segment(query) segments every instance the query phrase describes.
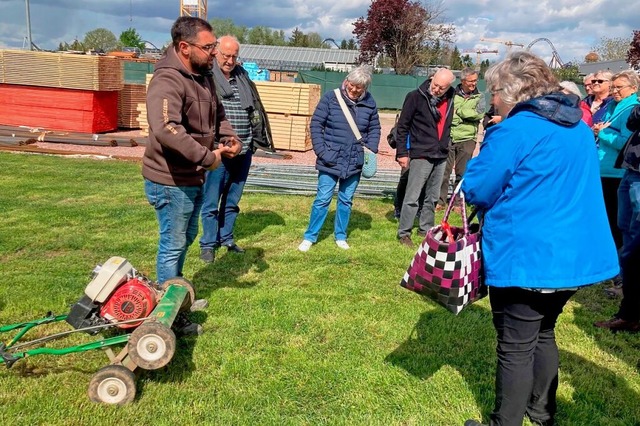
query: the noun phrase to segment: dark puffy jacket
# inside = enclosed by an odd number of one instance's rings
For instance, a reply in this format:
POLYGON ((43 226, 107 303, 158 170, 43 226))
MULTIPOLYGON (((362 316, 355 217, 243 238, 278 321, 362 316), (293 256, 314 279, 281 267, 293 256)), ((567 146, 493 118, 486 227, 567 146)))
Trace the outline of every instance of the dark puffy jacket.
MULTIPOLYGON (((317 157, 316 164, 316 169, 344 179, 361 172, 364 160, 364 152, 361 143, 357 141, 335 95, 334 91, 328 91, 321 99, 311 119, 310 128, 313 148, 317 157)), ((361 134, 362 142, 372 151, 377 153, 381 132, 381 128, 376 103, 369 92, 359 101, 352 101, 341 91, 343 97, 361 134)))
POLYGON ((438 123, 429 106, 429 100, 431 96, 428 91, 431 81, 430 79, 421 84, 418 89, 408 93, 405 99, 397 126, 397 141, 406 141, 409 134, 410 149, 402 143, 398 143, 396 157, 440 159, 447 158, 450 139, 450 131, 454 108, 453 104, 454 88, 450 88, 443 96, 448 102, 446 115, 441 118, 445 121, 444 130, 441 138, 438 137, 438 123))

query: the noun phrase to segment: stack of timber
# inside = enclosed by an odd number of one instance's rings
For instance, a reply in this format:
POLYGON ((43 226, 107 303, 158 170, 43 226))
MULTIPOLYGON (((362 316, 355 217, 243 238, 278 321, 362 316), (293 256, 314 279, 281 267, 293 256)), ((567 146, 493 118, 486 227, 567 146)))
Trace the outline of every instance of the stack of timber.
POLYGON ((124 128, 136 129, 141 127, 138 118, 139 118, 138 105, 146 103, 146 76, 153 71, 154 65, 157 61, 156 59, 122 57, 121 60, 123 67, 124 87, 119 94, 118 103, 118 126, 124 128))
POLYGON ((138 105, 146 102, 146 86, 143 84, 125 84, 123 89, 119 92, 118 101, 118 127, 125 128, 140 128, 140 125, 138 121, 138 105))
POLYGON ((146 99, 146 91, 153 76, 153 74, 146 74, 145 94, 145 98, 142 102, 138 103, 136 109, 138 113, 137 116, 137 121, 141 130, 141 134, 148 137, 149 131, 149 126, 147 118, 146 99))
POLYGON ((274 148, 279 149, 297 151, 307 151, 311 149, 311 139, 309 129, 310 119, 320 99, 321 85, 312 84, 273 82, 262 82, 256 81, 255 83, 268 116, 274 141, 274 148))
POLYGON ((123 88, 122 67, 120 59, 98 56, 11 50, 2 50, 0 54, 0 97, 4 106, 0 110, 0 124, 36 127, 90 133, 101 133, 118 129, 118 92, 123 88))

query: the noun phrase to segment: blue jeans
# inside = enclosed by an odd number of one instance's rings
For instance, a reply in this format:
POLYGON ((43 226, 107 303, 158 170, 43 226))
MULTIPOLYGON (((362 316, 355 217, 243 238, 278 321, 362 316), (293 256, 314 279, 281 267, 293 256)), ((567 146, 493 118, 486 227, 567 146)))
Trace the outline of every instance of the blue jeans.
POLYGON ((559 356, 555 338, 555 327, 557 319, 567 302, 576 291, 560 291, 552 293, 539 293, 515 287, 489 287, 489 297, 493 318, 493 323, 497 333, 497 362, 495 407, 491 417, 490 426, 521 426, 525 415, 536 422, 552 424, 556 413, 556 393, 558 385, 559 356))
POLYGON ((618 227, 622 234, 623 243, 619 253, 621 272, 623 283, 623 299, 616 317, 631 321, 640 321, 640 265, 638 261, 640 255, 640 173, 626 169, 618 189, 618 227))
POLYGON ((446 165, 446 159, 410 159, 408 181, 398 226, 398 238, 411 235, 415 218, 420 205, 419 199, 424 189, 424 200, 419 221, 419 232, 425 234, 430 228, 434 226, 435 216, 435 206, 438 200, 444 172, 446 165))
POLYGON ((252 152, 248 150, 246 154, 239 155, 232 159, 223 158, 222 164, 217 169, 206 172, 204 188, 204 200, 201 215, 203 233, 199 241, 201 249, 215 249, 222 245, 228 246, 234 244, 233 230, 237 216, 240 210, 238 207, 249 172, 252 161, 252 152))
POLYGON ((360 173, 356 174, 345 179, 341 179, 336 176, 323 172, 319 172, 318 179, 317 194, 312 206, 308 228, 304 234, 304 239, 315 243, 318 239, 318 235, 326 219, 335 187, 339 183, 338 197, 334 227, 334 235, 336 240, 346 240, 347 236, 347 229, 350 217, 353 198, 360 179, 360 173))
POLYGON ((179 276, 183 276, 182 272, 188 248, 196 238, 198 231, 198 217, 202 205, 203 195, 202 186, 169 186, 155 183, 145 179, 145 193, 148 201, 154 207, 159 224, 159 244, 157 258, 157 282, 162 283, 171 278, 179 276))

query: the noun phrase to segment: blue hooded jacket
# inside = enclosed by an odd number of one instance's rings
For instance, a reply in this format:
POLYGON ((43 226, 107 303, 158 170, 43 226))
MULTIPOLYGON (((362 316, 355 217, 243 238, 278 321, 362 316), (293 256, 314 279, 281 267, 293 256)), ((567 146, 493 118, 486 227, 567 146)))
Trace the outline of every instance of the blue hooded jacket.
MULTIPOLYGON (((344 179, 356 174, 361 173, 364 161, 364 151, 362 146, 356 138, 347 120, 333 91, 328 91, 321 99, 311 119, 310 128, 313 148, 316 155, 316 169, 344 179)), ((364 143, 372 152, 377 153, 381 134, 381 128, 376 104, 370 93, 366 91, 363 98, 355 102, 348 99, 341 90, 342 95, 360 132, 364 143)))
POLYGON ((591 130, 581 119, 578 96, 555 93, 517 104, 506 119, 487 130, 479 155, 468 163, 462 186, 467 201, 477 206, 485 213, 482 231, 482 246, 486 281, 489 286, 540 289, 557 289, 578 287, 595 283, 615 276, 619 271, 617 254, 606 216, 599 174, 599 162, 591 130))

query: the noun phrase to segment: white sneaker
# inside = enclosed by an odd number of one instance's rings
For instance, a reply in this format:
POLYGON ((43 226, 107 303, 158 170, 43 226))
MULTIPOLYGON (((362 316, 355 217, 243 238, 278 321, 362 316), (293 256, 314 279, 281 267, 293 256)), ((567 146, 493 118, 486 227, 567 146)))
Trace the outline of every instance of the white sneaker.
POLYGON ((338 247, 344 250, 346 250, 350 249, 350 247, 346 241, 347 240, 336 240, 335 242, 338 247))
POLYGON ((303 240, 298 247, 298 250, 302 252, 308 252, 311 247, 313 243, 311 241, 307 240, 303 240))

